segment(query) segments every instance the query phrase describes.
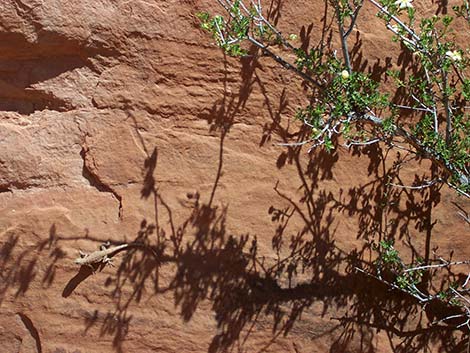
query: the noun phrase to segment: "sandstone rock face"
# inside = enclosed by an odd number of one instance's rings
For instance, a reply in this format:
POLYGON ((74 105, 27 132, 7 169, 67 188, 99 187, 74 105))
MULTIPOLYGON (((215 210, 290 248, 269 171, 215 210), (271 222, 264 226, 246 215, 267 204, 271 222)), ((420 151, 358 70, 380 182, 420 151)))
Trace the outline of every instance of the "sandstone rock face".
MULTIPOLYGON (((13 352, 382 352, 463 351, 466 342, 461 331, 431 327, 435 311, 421 311, 414 301, 394 293, 353 270, 364 261, 370 261, 369 243, 387 232, 411 255, 430 255, 434 247, 444 257, 454 250, 453 259, 465 259, 470 252, 469 228, 458 213, 470 209, 470 203, 447 190, 432 188, 418 192, 394 190, 395 205, 384 212, 382 205, 387 172, 391 166, 377 147, 351 153, 345 149, 308 155, 306 149, 280 147, 278 143, 298 140, 301 128, 293 119, 296 107, 307 101, 300 80, 267 58, 227 59, 198 28, 195 12, 214 8, 215 0, 5 0, 0 3, 0 331, 0 352, 13 352), (116 243, 138 241, 152 247, 153 251, 132 250, 115 255, 115 265, 96 272, 72 264, 80 249, 91 252, 106 240, 116 243)), ((400 65, 399 49, 377 30, 372 7, 366 6, 357 30, 354 65, 368 67, 380 78, 389 66, 400 65)), ((295 33, 315 46, 325 28, 323 1, 272 1, 271 14, 285 33, 295 33)), ((404 184, 429 172, 428 163, 411 163, 404 176, 404 184)), ((437 11, 430 1, 422 1, 421 10, 437 11)))

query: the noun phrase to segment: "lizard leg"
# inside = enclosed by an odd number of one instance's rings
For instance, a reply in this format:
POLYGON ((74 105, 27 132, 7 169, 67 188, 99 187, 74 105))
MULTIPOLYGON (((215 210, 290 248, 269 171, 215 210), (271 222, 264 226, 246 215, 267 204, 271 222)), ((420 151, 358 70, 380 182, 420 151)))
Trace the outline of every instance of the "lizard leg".
POLYGON ((82 256, 82 258, 86 256, 86 252, 85 254, 82 250, 79 250, 79 254, 81 258, 82 256))
POLYGON ((102 261, 103 263, 108 265, 112 267, 114 267, 114 265, 112 261, 112 258, 106 256, 102 261))
POLYGON ((95 267, 91 264, 87 264, 85 265, 91 269, 93 274, 95 274, 95 267))
POLYGON ((111 246, 109 239, 108 241, 103 243, 100 247, 100 250, 105 250, 110 247, 110 244, 111 246))

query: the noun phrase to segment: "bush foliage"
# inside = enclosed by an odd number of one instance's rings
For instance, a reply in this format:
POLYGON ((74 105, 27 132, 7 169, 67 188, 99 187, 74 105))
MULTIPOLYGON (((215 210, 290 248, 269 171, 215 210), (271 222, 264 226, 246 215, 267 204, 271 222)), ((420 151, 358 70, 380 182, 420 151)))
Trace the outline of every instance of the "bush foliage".
MULTIPOLYGON (((419 159, 429 159, 435 168, 432 178, 410 186, 398 185, 393 186, 415 189, 422 189, 438 184, 445 184, 464 197, 470 197, 470 50, 458 45, 456 38, 459 31, 468 31, 470 23, 470 6, 467 0, 452 8, 452 14, 420 16, 415 9, 413 0, 328 0, 333 8, 341 49, 336 51, 324 43, 312 48, 296 47, 297 34, 284 35, 266 18, 260 1, 217 0, 224 16, 205 12, 197 14, 203 29, 210 33, 217 44, 228 55, 237 57, 248 55, 254 47, 300 77, 309 88, 308 105, 299 108, 295 116, 309 128, 310 133, 307 139, 286 145, 307 145, 310 151, 320 148, 333 150, 341 143, 349 147, 376 144, 392 149, 403 150, 419 159), (413 59, 413 70, 388 70, 387 75, 394 83, 394 89, 385 91, 369 74, 355 70, 351 62, 348 38, 353 32, 365 3, 374 7, 383 24, 383 31, 388 31, 390 40, 399 43, 403 53, 413 59), (279 46, 284 50, 275 50, 279 46)), ((375 247, 379 255, 372 271, 357 269, 395 289, 411 295, 424 305, 434 300, 439 300, 452 307, 462 307, 462 312, 457 315, 450 315, 442 320, 459 319, 457 326, 470 326, 470 303, 467 286, 470 274, 464 283, 451 283, 446 287, 432 293, 421 286, 424 273, 468 263, 468 261, 452 262, 437 257, 434 263, 425 263, 420 258, 406 265, 390 240, 383 240, 375 247)))

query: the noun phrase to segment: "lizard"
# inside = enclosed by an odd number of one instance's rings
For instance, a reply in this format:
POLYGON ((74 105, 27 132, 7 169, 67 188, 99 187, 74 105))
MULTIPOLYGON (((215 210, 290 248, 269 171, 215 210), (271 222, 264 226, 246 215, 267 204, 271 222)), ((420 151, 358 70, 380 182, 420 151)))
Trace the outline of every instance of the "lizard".
POLYGON ((93 271, 95 269, 94 265, 101 264, 108 264, 112 266, 112 261, 111 257, 118 252, 133 247, 147 247, 143 244, 139 243, 126 243, 111 247, 109 241, 101 245, 99 250, 89 253, 84 253, 83 251, 79 250, 80 257, 76 258, 74 261, 74 263, 79 265, 91 267, 93 271))

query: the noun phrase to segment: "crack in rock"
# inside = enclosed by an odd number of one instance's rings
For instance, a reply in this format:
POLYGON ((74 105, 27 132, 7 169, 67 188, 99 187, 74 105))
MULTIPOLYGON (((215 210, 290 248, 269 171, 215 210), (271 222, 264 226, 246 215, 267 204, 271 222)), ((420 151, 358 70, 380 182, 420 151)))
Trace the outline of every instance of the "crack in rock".
POLYGON ((37 329, 30 318, 24 314, 19 312, 17 314, 20 319, 25 327, 25 328, 29 333, 34 341, 36 345, 36 352, 38 353, 42 353, 42 347, 40 338, 39 333, 37 329))
POLYGON ((82 145, 82 149, 80 153, 83 160, 83 165, 82 176, 87 179, 91 186, 95 187, 98 191, 111 193, 116 200, 117 200, 119 204, 118 211, 118 219, 122 221, 123 215, 122 196, 117 192, 109 185, 102 181, 101 177, 96 173, 96 165, 93 158, 89 152, 90 150, 85 140, 82 145), (90 164, 95 167, 90 167, 90 164))

